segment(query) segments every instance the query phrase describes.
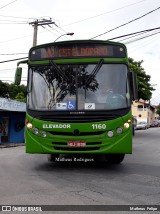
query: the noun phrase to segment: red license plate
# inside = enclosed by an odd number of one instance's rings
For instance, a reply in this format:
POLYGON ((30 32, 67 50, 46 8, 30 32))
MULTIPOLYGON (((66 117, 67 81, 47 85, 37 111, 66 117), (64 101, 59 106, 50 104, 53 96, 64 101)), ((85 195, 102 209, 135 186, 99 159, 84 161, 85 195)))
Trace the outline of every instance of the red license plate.
POLYGON ((76 141, 72 140, 74 141, 68 141, 67 144, 68 146, 73 147, 85 147, 86 146, 86 142, 82 140, 76 141))

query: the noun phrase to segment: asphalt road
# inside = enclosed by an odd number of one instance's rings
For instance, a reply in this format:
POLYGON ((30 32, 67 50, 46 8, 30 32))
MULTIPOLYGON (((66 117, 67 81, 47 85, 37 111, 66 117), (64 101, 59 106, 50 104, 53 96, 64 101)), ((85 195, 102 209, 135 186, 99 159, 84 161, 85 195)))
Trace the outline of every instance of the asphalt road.
MULTIPOLYGON (((147 130, 137 130, 133 139, 133 155, 127 155, 122 163, 118 165, 111 165, 99 158, 99 160, 86 162, 82 161, 61 161, 54 163, 48 163, 46 155, 35 155, 25 154, 25 150, 24 146, 0 149, 0 204, 15 205, 98 205, 160 205, 160 128, 151 128, 147 130)), ((88 157, 91 161, 93 157, 88 157)), ((94 212, 86 212, 90 214, 94 212)), ((94 213, 99 213, 98 211, 94 213)))

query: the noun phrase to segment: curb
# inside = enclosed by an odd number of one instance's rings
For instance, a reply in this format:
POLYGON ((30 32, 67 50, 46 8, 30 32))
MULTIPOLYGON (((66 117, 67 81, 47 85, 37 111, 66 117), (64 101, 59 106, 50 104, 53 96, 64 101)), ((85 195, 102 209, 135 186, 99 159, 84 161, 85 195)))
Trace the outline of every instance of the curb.
POLYGON ((0 144, 0 148, 8 148, 12 147, 25 146, 25 143, 7 143, 5 144, 0 144))

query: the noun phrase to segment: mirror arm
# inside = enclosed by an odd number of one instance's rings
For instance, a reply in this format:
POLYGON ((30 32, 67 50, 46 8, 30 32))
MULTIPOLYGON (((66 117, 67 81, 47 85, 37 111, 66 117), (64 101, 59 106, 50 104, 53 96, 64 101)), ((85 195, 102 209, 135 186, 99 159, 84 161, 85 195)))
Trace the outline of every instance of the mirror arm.
POLYGON ((20 61, 17 63, 17 67, 21 64, 28 64, 28 60, 22 60, 24 61, 20 61))

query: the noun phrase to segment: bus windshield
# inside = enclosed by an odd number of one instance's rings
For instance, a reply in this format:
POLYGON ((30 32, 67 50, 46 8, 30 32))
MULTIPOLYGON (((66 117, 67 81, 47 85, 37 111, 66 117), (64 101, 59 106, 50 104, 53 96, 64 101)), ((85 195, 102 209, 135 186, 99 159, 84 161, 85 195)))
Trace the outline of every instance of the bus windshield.
POLYGON ((59 111, 90 110, 108 110, 125 108, 130 107, 131 103, 128 83, 127 72, 127 66, 124 64, 106 64, 102 63, 94 64, 56 64, 52 61, 50 65, 31 66, 29 70, 28 91, 28 108, 30 109, 42 111, 59 111))

